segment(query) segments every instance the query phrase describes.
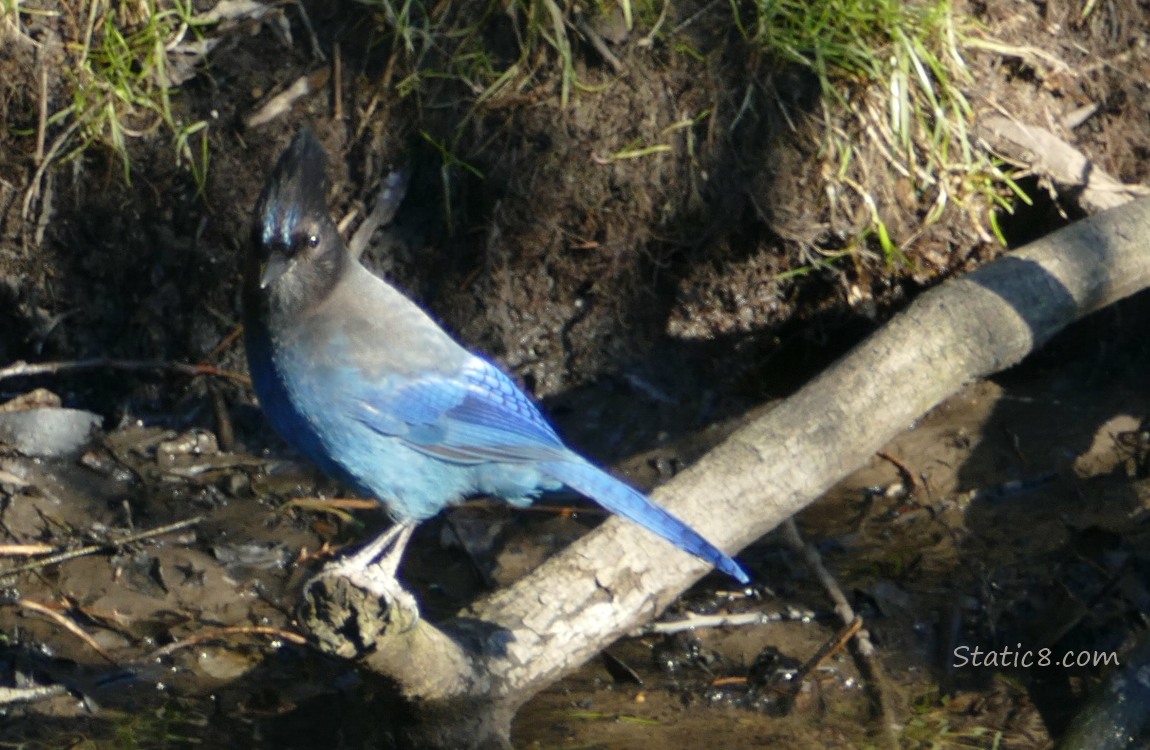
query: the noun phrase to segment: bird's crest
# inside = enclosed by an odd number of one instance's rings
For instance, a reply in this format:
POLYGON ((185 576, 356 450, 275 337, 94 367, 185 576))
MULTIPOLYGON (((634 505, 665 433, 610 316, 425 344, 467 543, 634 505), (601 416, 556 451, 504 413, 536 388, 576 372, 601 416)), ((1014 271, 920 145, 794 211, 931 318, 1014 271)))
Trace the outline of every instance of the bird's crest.
POLYGON ((263 191, 255 214, 254 239, 257 244, 269 249, 275 247, 291 253, 304 238, 298 235, 306 219, 318 220, 327 216, 326 196, 328 185, 326 175, 326 154, 308 127, 303 127, 279 160, 263 191))

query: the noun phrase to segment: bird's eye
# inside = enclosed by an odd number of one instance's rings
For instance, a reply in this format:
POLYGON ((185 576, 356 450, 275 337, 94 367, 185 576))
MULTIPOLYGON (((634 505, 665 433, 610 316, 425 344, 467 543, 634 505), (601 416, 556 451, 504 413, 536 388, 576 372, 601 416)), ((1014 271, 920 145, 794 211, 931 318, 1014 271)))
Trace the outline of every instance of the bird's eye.
POLYGON ((310 234, 307 238, 307 242, 310 248, 314 249, 318 247, 320 243, 320 240, 317 234, 310 234))

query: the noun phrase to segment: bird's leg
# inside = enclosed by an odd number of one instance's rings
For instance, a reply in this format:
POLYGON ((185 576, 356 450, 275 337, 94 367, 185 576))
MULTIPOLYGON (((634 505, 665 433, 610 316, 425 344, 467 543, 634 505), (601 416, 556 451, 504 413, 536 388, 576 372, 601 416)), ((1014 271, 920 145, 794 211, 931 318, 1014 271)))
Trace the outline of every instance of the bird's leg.
POLYGON ((370 571, 372 577, 380 576, 394 579, 404 552, 414 530, 414 524, 397 522, 360 550, 351 555, 336 562, 333 567, 342 573, 370 571))

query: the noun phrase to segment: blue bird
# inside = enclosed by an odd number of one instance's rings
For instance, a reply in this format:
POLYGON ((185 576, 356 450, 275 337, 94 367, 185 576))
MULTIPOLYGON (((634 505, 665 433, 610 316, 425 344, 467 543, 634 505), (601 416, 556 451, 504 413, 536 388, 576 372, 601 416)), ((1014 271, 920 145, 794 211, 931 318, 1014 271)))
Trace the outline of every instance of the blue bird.
POLYGON ((542 491, 569 487, 746 583, 749 577, 732 558, 638 491, 607 474, 565 446, 531 400, 496 366, 463 348, 406 296, 364 267, 346 248, 326 206, 326 155, 312 134, 304 127, 280 159, 258 201, 245 270, 243 309, 246 348, 254 389, 265 413, 280 435, 333 477, 385 505, 396 525, 352 559, 366 568, 384 552, 393 572, 414 525, 473 495, 493 495, 519 507, 529 504, 542 491))

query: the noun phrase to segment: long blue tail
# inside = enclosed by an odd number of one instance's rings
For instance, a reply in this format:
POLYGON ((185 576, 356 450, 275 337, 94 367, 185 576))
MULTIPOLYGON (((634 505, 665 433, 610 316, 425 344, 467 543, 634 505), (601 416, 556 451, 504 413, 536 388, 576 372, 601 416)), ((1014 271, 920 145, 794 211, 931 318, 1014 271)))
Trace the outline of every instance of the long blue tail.
POLYGON ((706 561, 744 584, 749 582, 749 576, 732 558, 714 546, 689 526, 649 499, 642 493, 588 463, 576 459, 571 461, 547 461, 539 465, 542 471, 576 491, 594 500, 605 508, 640 525, 682 549, 706 561))

